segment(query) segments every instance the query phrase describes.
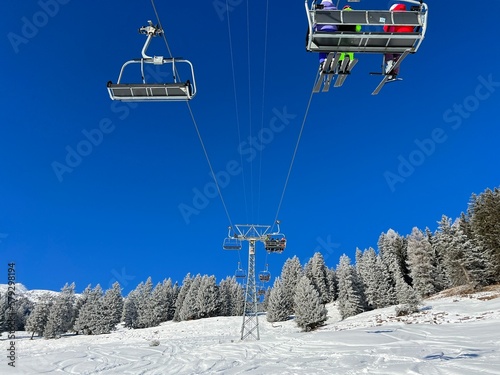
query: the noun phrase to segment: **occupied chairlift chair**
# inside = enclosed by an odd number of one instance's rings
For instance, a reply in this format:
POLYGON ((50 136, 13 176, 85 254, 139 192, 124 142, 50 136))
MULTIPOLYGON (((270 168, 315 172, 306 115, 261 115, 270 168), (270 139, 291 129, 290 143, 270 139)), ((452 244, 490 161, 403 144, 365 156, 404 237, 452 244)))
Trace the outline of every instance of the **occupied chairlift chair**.
POLYGON ((427 25, 428 6, 421 1, 407 0, 401 0, 401 2, 415 4, 410 10, 405 12, 378 10, 352 10, 348 11, 319 9, 314 1, 308 6, 308 0, 305 0, 305 6, 308 18, 308 34, 306 42, 306 50, 312 52, 336 53, 341 52, 386 54, 401 54, 399 65, 406 56, 417 52, 425 36, 427 25), (377 26, 381 28, 386 25, 405 25, 414 26, 414 32, 402 33, 390 33, 381 31, 365 31, 357 32, 335 31, 316 31, 316 24, 329 25, 361 25, 363 30, 368 26, 373 27, 377 26))
POLYGON ((140 28, 139 33, 147 35, 147 39, 142 50, 142 58, 130 60, 124 63, 122 67, 116 84, 113 84, 110 80, 107 84, 108 91, 111 99, 114 100, 139 102, 150 101, 186 101, 192 99, 196 94, 196 86, 193 65, 187 60, 180 58, 165 58, 162 56, 156 56, 152 57, 145 54, 153 37, 163 34, 163 30, 157 26, 153 26, 152 22, 148 21, 149 25, 140 28), (144 68, 144 64, 152 64, 156 66, 161 65, 172 64, 173 83, 146 83, 144 68), (133 84, 122 83, 122 78, 124 70, 129 64, 140 64, 142 79, 142 83, 131 83, 133 84), (178 82, 176 64, 186 64, 190 68, 192 81, 178 82))
POLYGON ((278 232, 268 234, 264 240, 264 244, 265 250, 269 253, 281 253, 285 250, 286 246, 286 239, 284 234, 280 233, 280 222, 278 219, 276 222, 278 228, 278 232))
POLYGON ((269 271, 268 270, 268 265, 266 265, 266 269, 265 270, 260 272, 259 275, 259 280, 264 283, 270 281, 271 275, 269 271))

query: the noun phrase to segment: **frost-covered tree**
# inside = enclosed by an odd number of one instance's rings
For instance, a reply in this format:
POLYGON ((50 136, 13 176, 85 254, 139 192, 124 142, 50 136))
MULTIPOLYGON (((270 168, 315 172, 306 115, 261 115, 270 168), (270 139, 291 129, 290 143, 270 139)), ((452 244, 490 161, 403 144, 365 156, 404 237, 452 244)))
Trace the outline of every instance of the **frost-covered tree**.
POLYGON ((409 275, 409 271, 407 267, 407 247, 406 240, 392 229, 389 229, 386 234, 382 233, 379 239, 378 244, 379 254, 384 262, 387 266, 394 283, 396 279, 400 275, 404 278, 407 283, 411 283, 411 279, 409 275))
POLYGON ((136 289, 137 291, 137 301, 138 323, 138 328, 143 328, 152 327, 158 325, 154 316, 154 312, 150 310, 152 296, 153 284, 151 277, 147 277, 149 278, 144 283, 140 283, 136 289))
POLYGON ((232 284, 236 282, 235 277, 225 277, 227 278, 220 281, 219 288, 220 314, 222 316, 232 316, 232 284))
POLYGON ((138 300, 137 291, 134 289, 129 293, 124 301, 124 305, 123 309, 122 320, 126 328, 138 328, 139 324, 138 323, 138 319, 139 315, 137 305, 138 307, 138 300))
POLYGON ((109 312, 109 324, 113 327, 122 321, 121 320, 123 310, 124 300, 122 294, 122 290, 120 284, 117 282, 115 282, 110 289, 107 290, 104 295, 102 301, 103 309, 109 312))
POLYGON ((98 329, 97 331, 101 334, 109 333, 116 329, 116 325, 120 323, 124 305, 123 298, 121 294, 121 288, 119 283, 115 282, 110 289, 107 290, 98 303, 100 316, 98 329))
POLYGON ((466 284, 468 276, 463 264, 464 258, 465 244, 467 239, 461 230, 457 222, 453 226, 451 219, 444 215, 443 215, 438 225, 438 229, 435 235, 434 247, 439 254, 440 252, 442 259, 442 266, 446 275, 447 285, 452 287, 466 284))
POLYGON ((189 272, 185 277, 184 276, 183 282, 176 299, 174 317, 173 315, 173 320, 178 322, 182 320, 180 317, 180 314, 184 301, 193 281, 193 279, 189 272))
POLYGON ((435 259, 432 247, 426 235, 421 230, 414 226, 412 233, 408 236, 407 245, 407 250, 408 258, 407 263, 410 269, 410 275, 412 279, 413 288, 420 296, 425 297, 432 295, 435 291, 434 281, 436 278, 436 270, 434 266, 434 261, 435 259))
POLYGON ((199 290, 197 297, 197 302, 199 313, 199 318, 213 317, 218 315, 220 310, 220 304, 218 288, 216 284, 216 280, 215 276, 209 276, 205 275, 202 278, 199 290))
POLYGON ((380 270, 381 276, 378 293, 379 297, 377 307, 381 308, 393 305, 397 303, 397 300, 395 286, 396 284, 391 275, 386 264, 383 261, 379 254, 377 257, 377 269, 380 270))
POLYGON ((74 325, 74 332, 81 333, 87 335, 99 334, 99 328, 101 317, 100 299, 102 298, 103 292, 101 287, 99 284, 88 293, 87 288, 85 292, 85 301, 81 307, 74 325))
POLYGON ((489 276, 486 283, 500 282, 500 191, 498 187, 493 190, 487 189, 479 195, 472 194, 468 208, 468 216, 470 225, 470 229, 476 242, 479 246, 477 250, 483 253, 483 257, 487 262, 487 269, 485 273, 489 276))
POLYGON ((373 248, 370 248, 362 252, 358 249, 356 253, 356 270, 362 284, 367 303, 369 308, 377 308, 387 306, 395 302, 393 298, 392 301, 388 301, 388 293, 391 293, 390 278, 387 278, 388 274, 384 272, 383 266, 373 248))
POLYGON ((281 278, 276 278, 272 289, 270 293, 267 309, 267 318, 266 316, 268 322, 275 322, 284 321, 288 320, 289 316, 288 310, 282 306, 286 306, 287 298, 284 294, 282 286, 281 278))
POLYGON ((57 338, 68 331, 72 330, 74 324, 75 314, 74 308, 75 302, 75 293, 74 295, 75 284, 73 283, 70 285, 66 284, 57 297, 54 303, 50 308, 47 324, 44 333, 44 338, 57 338))
POLYGON ((7 318, 6 317, 7 308, 8 304, 7 299, 7 293, 2 294, 1 292, 0 295, 0 337, 5 330, 7 318))
POLYGON ((337 299, 338 293, 338 282, 335 269, 333 268, 328 268, 326 269, 327 277, 327 283, 329 287, 329 291, 330 299, 331 301, 335 301, 337 299))
POLYGON ((396 291, 398 302, 401 306, 398 307, 397 312, 398 314, 403 312, 406 314, 418 311, 418 307, 420 300, 418 293, 409 285, 404 281, 402 277, 398 277, 396 281, 396 291))
POLYGON ((265 290, 264 298, 263 299, 262 306, 264 311, 268 311, 268 309, 270 293, 272 289, 273 288, 269 287, 265 290))
POLYGON ((316 328, 324 324, 327 319, 327 311, 324 305, 321 301, 319 294, 308 277, 306 276, 302 276, 297 286, 294 298, 295 302, 295 321, 299 327, 306 331, 314 330, 316 328))
POLYGON ((174 293, 171 279, 165 279, 162 283, 158 283, 153 290, 150 300, 150 304, 149 308, 151 312, 152 316, 152 323, 154 327, 162 322, 165 322, 172 319, 171 313, 172 311, 172 305, 175 303, 174 298, 174 293))
POLYGON ((200 289, 202 276, 198 273, 194 278, 186 295, 182 304, 179 315, 180 320, 191 320, 199 318, 199 314, 198 293, 200 289))
POLYGON ((28 332, 32 332, 31 340, 35 334, 39 337, 43 336, 46 327, 51 306, 53 303, 54 297, 49 293, 44 293, 39 299, 35 306, 33 310, 27 319, 25 329, 28 332))
POLYGON ((366 303, 360 280, 355 269, 351 264, 350 258, 344 254, 340 258, 336 273, 338 278, 338 296, 337 300, 338 306, 342 319, 359 314, 365 310, 366 303))
POLYGON ((285 301, 282 307, 287 313, 289 315, 294 314, 294 300, 295 290, 298 283, 304 272, 301 263, 300 265, 299 257, 295 256, 286 260, 282 268, 280 281, 281 280, 282 293, 283 293, 285 301))
POLYGON ((325 304, 330 302, 334 299, 330 292, 330 287, 328 284, 327 268, 325 264, 323 256, 320 252, 316 252, 313 256, 304 267, 304 271, 306 276, 310 279, 313 285, 318 292, 322 303, 325 304))

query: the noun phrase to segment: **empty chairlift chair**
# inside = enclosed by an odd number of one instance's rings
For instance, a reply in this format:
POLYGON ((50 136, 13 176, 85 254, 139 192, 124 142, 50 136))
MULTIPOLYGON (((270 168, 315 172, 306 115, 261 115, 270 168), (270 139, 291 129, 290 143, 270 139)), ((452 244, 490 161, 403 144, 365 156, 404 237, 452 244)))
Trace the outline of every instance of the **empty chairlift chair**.
POLYGON ((138 102, 151 101, 187 101, 193 98, 196 94, 196 88, 193 65, 187 60, 180 58, 166 58, 162 56, 149 57, 146 53, 152 38, 163 34, 163 30, 157 26, 153 26, 152 22, 148 21, 150 25, 139 28, 139 33, 147 35, 147 39, 142 50, 142 57, 138 59, 133 59, 124 63, 120 71, 117 83, 108 82, 107 86, 110 97, 113 100, 138 102), (150 83, 146 82, 145 65, 161 66, 166 65, 171 65, 172 77, 172 81, 165 83, 160 82, 150 83), (142 82, 138 83, 126 83, 122 82, 125 68, 131 64, 139 64, 142 77, 142 82), (188 68, 185 70, 190 72, 190 79, 183 81, 179 81, 178 76, 178 69, 181 65, 188 68))
POLYGON ((228 236, 224 239, 223 244, 223 249, 226 250, 241 250, 242 246, 242 242, 239 238, 237 234, 231 234, 231 227, 229 227, 228 230, 228 236))
POLYGON ((245 270, 241 268, 241 264, 242 263, 238 262, 238 267, 236 271, 235 272, 235 278, 238 279, 242 279, 246 278, 246 274, 245 270))

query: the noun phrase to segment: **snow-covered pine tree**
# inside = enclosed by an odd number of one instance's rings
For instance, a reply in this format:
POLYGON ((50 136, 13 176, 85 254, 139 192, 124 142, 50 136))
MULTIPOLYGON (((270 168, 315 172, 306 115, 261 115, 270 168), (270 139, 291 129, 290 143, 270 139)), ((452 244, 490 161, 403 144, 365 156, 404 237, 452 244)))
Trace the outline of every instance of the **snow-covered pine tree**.
POLYGON ((407 263, 410 269, 410 275, 412 279, 413 287, 418 294, 423 297, 427 297, 433 294, 435 291, 434 281, 436 277, 436 271, 434 265, 435 259, 432 247, 428 239, 421 230, 414 226, 411 233, 408 237, 407 244, 407 250, 408 258, 407 263))
POLYGON ((122 319, 126 328, 138 328, 138 319, 139 315, 137 305, 138 307, 138 298, 136 288, 135 290, 130 291, 126 298, 125 297, 124 303, 122 319))
POLYGON ((121 288, 119 283, 115 282, 110 289, 107 290, 102 298, 100 298, 98 304, 100 312, 100 318, 98 330, 102 334, 109 333, 116 329, 116 325, 120 323, 124 305, 123 298, 121 294, 121 288))
POLYGON ((25 329, 26 320, 34 308, 34 303, 25 296, 21 296, 16 298, 16 299, 12 306, 13 309, 10 318, 14 322, 13 325, 17 331, 24 331, 25 329))
POLYGON ((45 328, 47 323, 51 305, 53 304, 54 297, 49 293, 43 293, 40 297, 33 310, 27 319, 26 323, 25 330, 32 333, 31 340, 35 334, 41 338, 44 334, 45 328))
POLYGON ((112 286, 112 288, 107 291, 104 296, 104 303, 110 305, 112 313, 112 317, 111 324, 115 325, 121 322, 121 319, 123 310, 124 300, 122 294, 122 289, 119 283, 115 282, 112 286))
POLYGON ((454 287, 467 283, 467 273, 463 265, 464 255, 464 245, 467 240, 465 234, 464 236, 457 222, 452 225, 451 219, 444 215, 443 215, 438 225, 438 229, 435 235, 435 240, 433 245, 437 253, 441 254, 442 260, 442 264, 446 277, 447 283, 446 287, 454 287))
POLYGON ((382 233, 379 239, 378 244, 379 254, 384 262, 387 266, 395 285, 395 282, 397 275, 402 275, 406 282, 410 284, 411 280, 409 275, 409 271, 407 267, 407 244, 405 238, 401 236, 393 230, 389 229, 386 234, 382 233))
POLYGON ((245 299, 245 292, 242 286, 237 282, 235 278, 233 278, 233 282, 231 285, 231 316, 242 316, 244 311, 245 299))
POLYGON ((85 301, 81 307, 74 325, 74 331, 81 334, 90 335, 99 334, 100 321, 102 317, 101 315, 100 300, 102 298, 103 292, 101 287, 99 284, 88 292, 88 286, 85 291, 85 301))
POLYGON ((351 264, 351 260, 347 255, 343 254, 340 258, 336 273, 337 273, 338 283, 338 296, 337 300, 338 306, 342 319, 359 314, 365 310, 366 303, 360 280, 355 269, 351 264))
POLYGON ((377 261, 377 256, 374 249, 370 247, 370 248, 362 252, 358 248, 356 252, 356 270, 363 287, 367 302, 368 308, 372 309, 381 307, 382 303, 382 292, 387 292, 387 290, 381 291, 382 287, 385 288, 384 280, 384 276, 377 261))
POLYGON ((152 312, 154 327, 160 323, 165 322, 169 320, 169 312, 172 311, 173 297, 173 290, 172 283, 171 279, 165 279, 162 283, 158 283, 155 287, 152 292, 152 296, 150 300, 151 303, 150 308, 152 312))
POLYGON ((179 316, 182 321, 188 320, 199 319, 199 306, 197 302, 198 293, 201 285, 201 280, 202 278, 200 274, 197 274, 194 278, 186 295, 180 310, 179 316))
POLYGON ((7 293, 2 294, 1 292, 0 295, 0 337, 5 330, 7 318, 6 320, 6 313, 8 304, 7 301, 7 293))
POLYGON ((487 262, 487 273, 489 277, 486 282, 489 283, 500 282, 500 192, 499 188, 494 188, 494 190, 488 189, 478 195, 473 194, 470 200, 468 210, 468 215, 471 229, 477 242, 480 246, 478 250, 483 252, 483 257, 487 262))
POLYGON ((304 272, 301 263, 300 265, 299 257, 295 256, 286 260, 282 268, 280 281, 281 280, 282 293, 284 294, 285 303, 282 307, 288 315, 292 315, 294 312, 294 300, 295 290, 298 283, 304 272))
POLYGON ((269 299, 271 291, 272 290, 271 287, 268 287, 265 291, 264 297, 262 303, 262 307, 264 311, 268 311, 269 299))
POLYGON ((379 297, 378 306, 380 308, 390 306, 396 304, 397 302, 395 287, 395 282, 392 277, 389 271, 387 265, 383 261, 379 254, 377 257, 377 269, 380 270, 381 276, 378 293, 379 297))
POLYGON ((306 331, 313 330, 320 326, 322 326, 327 319, 327 311, 324 304, 321 301, 319 294, 308 277, 306 276, 302 276, 297 285, 294 298, 295 304, 295 321, 299 327, 306 331))
POLYGON ((171 291, 171 302, 169 306, 167 318, 167 321, 172 320, 173 320, 176 309, 176 304, 178 296, 180 292, 181 287, 179 286, 177 282, 172 286, 171 291))
POLYGON ((268 304, 267 313, 267 321, 272 323, 273 322, 285 321, 289 319, 289 314, 287 309, 282 307, 286 306, 287 301, 286 297, 283 292, 282 283, 280 278, 276 278, 272 289, 270 293, 268 304))
POLYGON ((46 327, 44 333, 44 338, 57 338, 68 331, 72 330, 74 324, 75 314, 74 308, 75 302, 75 293, 74 295, 75 284, 73 283, 70 285, 66 284, 61 290, 54 303, 50 308, 50 311, 46 327))
POLYGON ((307 263, 304 268, 305 275, 309 278, 319 294, 321 302, 324 304, 331 302, 333 300, 333 296, 330 293, 330 288, 328 284, 327 269, 322 255, 320 252, 316 252, 313 256, 307 263))
POLYGON ((174 317, 173 315, 173 320, 179 322, 182 320, 180 316, 180 314, 184 301, 193 281, 193 279, 189 272, 185 277, 184 276, 183 282, 176 299, 174 317))
POLYGON ((398 302, 401 306, 396 307, 396 311, 397 315, 406 315, 418 311, 418 306, 420 302, 420 298, 418 293, 409 285, 405 282, 401 275, 396 280, 396 293, 398 302))
POLYGON ((443 257, 445 257, 441 250, 441 248, 437 245, 439 241, 438 236, 438 232, 433 233, 426 227, 426 235, 429 242, 431 244, 433 256, 433 266, 435 270, 435 277, 433 282, 435 291, 436 293, 441 291, 447 288, 449 284, 449 281, 445 270, 443 257))
POLYGON ((327 283, 329 287, 329 294, 331 297, 331 301, 335 301, 337 299, 338 293, 338 282, 335 269, 333 268, 328 268, 326 269, 327 277, 327 283))
POLYGON ((219 294, 220 312, 220 316, 231 316, 231 280, 232 278, 228 276, 219 283, 219 294))
POLYGON ((220 307, 219 293, 218 288, 216 284, 216 279, 214 275, 210 276, 204 275, 202 278, 200 288, 197 297, 197 303, 199 311, 199 318, 204 318, 217 316, 219 315, 220 307))
POLYGON ((156 326, 156 320, 154 316, 154 312, 150 310, 152 295, 153 285, 152 278, 149 276, 145 283, 140 283, 136 289, 137 291, 137 301, 138 323, 138 328, 144 328, 156 326))

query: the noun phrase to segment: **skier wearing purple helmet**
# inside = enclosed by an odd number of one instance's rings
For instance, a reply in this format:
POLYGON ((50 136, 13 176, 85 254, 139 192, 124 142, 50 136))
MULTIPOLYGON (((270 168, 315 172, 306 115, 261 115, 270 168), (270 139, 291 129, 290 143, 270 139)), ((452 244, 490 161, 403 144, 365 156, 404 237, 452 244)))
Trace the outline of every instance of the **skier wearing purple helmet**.
MULTIPOLYGON (((335 25, 316 24, 315 26, 315 30, 317 31, 328 32, 334 32, 338 30, 337 26, 335 25)), ((331 0, 322 0, 318 7, 317 6, 318 9, 331 10, 337 10, 336 6, 334 5, 333 4, 331 0)), ((325 61, 329 53, 321 52, 319 54, 319 60, 320 66, 321 68, 324 61, 325 61)))

